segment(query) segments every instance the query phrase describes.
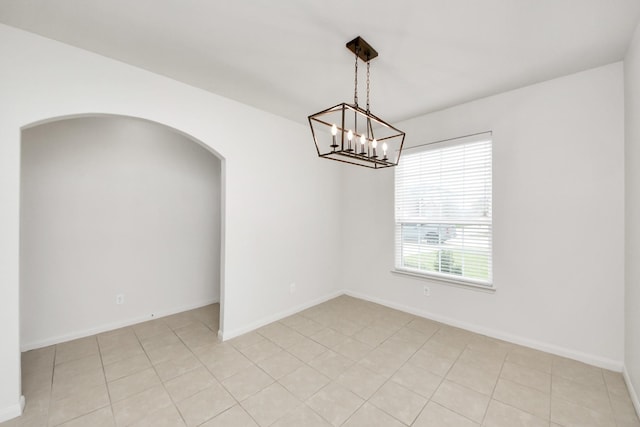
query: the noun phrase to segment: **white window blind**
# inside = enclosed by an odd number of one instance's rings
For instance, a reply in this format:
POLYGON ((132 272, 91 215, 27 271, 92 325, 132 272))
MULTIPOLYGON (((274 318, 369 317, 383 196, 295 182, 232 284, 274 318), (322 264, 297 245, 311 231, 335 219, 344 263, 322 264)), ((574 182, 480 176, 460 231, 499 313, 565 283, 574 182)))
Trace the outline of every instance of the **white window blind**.
POLYGON ((429 144, 405 150, 395 174, 396 270, 490 287, 492 286, 492 149, 491 132, 429 144))

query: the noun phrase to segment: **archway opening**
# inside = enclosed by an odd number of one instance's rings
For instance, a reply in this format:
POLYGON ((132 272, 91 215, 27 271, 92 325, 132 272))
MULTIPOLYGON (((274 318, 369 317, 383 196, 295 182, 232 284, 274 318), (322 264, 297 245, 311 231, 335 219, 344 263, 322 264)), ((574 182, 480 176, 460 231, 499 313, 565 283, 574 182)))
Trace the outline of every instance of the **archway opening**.
POLYGON ((20 334, 22 351, 38 348, 202 307, 194 312, 216 334, 221 328, 220 306, 224 301, 223 256, 224 225, 223 210, 223 159, 200 142, 164 125, 131 117, 104 115, 59 118, 27 127, 22 132, 21 181, 20 334))

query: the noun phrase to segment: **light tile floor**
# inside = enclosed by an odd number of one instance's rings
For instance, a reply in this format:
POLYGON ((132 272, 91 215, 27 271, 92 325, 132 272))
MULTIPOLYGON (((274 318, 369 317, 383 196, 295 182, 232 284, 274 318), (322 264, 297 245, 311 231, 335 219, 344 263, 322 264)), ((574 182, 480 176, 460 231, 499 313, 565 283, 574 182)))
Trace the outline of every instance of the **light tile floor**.
POLYGON ((525 426, 640 426, 621 374, 475 334, 361 300, 342 296, 222 344, 217 341, 219 306, 214 305, 82 339, 23 353, 23 388, 27 401, 24 415, 0 426, 201 426, 205 427, 264 426, 286 427, 345 426, 351 427, 400 426, 433 427, 462 426, 512 427, 525 426))

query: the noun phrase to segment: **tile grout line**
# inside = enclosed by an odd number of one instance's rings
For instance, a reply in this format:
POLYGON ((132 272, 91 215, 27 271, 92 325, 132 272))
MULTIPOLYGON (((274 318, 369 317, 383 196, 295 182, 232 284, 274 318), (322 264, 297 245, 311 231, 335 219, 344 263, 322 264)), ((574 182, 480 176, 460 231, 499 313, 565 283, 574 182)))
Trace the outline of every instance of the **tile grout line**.
POLYGON ((604 375, 604 371, 601 367, 600 371, 602 378, 603 382, 604 382, 607 393, 608 400, 612 415, 616 426, 619 426, 618 420, 615 412, 613 406, 611 394, 606 380, 604 375))
MULTIPOLYGON (((200 358, 197 354, 193 352, 193 349, 189 346, 184 341, 179 335, 175 333, 175 330, 169 327, 172 331, 177 337, 180 341, 192 354, 202 365, 212 377, 231 397, 235 402, 235 404, 221 412, 208 419, 203 421, 200 425, 206 423, 220 415, 228 411, 232 408, 237 405, 257 424, 257 420, 255 420, 251 414, 247 412, 241 404, 231 392, 227 388, 215 375, 209 368, 200 358)), ((172 396, 167 391, 178 412, 186 425, 188 425, 181 412, 177 407, 177 402, 174 401, 172 396)), ((201 323, 211 331, 215 333, 214 331, 196 317, 195 316, 195 320, 201 323)), ((188 397, 182 400, 185 400, 201 392, 201 390, 188 397)), ((253 361, 247 358, 251 363, 259 369, 262 369, 256 365, 253 361)), ((166 391, 165 383, 161 378, 161 382, 166 391)), ((217 337, 215 343, 222 344, 217 337)), ((230 344, 234 349, 239 352, 232 344, 230 344)), ((152 362, 152 366, 156 367, 152 362)), ((211 387, 208 387, 203 390, 205 390, 211 387)))
MULTIPOLYGON (((341 387, 346 388, 337 382, 337 380, 330 377, 321 372, 324 375, 331 379, 329 382, 318 390, 311 396, 308 397, 303 403, 308 407, 306 402, 318 393, 326 388, 333 383, 341 387)), ((317 322, 313 319, 308 319, 315 322, 324 327, 320 330, 314 333, 314 335, 322 331, 322 329, 327 329, 336 333, 349 339, 353 339, 361 343, 366 344, 354 337, 343 334, 330 327, 317 322)), ((335 351, 332 347, 329 347, 313 338, 309 336, 302 335, 306 338, 328 349, 326 351, 331 351, 335 353, 352 361, 349 357, 345 356, 340 353, 335 351)), ((352 391, 347 389, 351 393, 357 397, 362 399, 363 401, 347 419, 345 419, 341 425, 343 425, 351 419, 354 415, 363 405, 369 401, 369 399, 363 399, 352 391)), ((369 353, 382 344, 388 340, 391 336, 395 335, 396 331, 392 335, 388 337, 371 350, 369 353)), ((372 322, 370 322, 358 330, 354 334, 370 326, 372 322)), ((318 414, 321 418, 330 423, 331 421, 325 419, 322 415, 317 413, 313 408, 310 408, 314 413, 318 414)), ((310 366, 307 362, 301 361, 306 365, 312 369, 316 369, 312 366, 310 366)), ((353 361, 355 362, 346 369, 349 369, 359 362, 357 361, 353 361)), ((376 389, 376 393, 386 382, 386 380, 381 386, 376 389)), ((319 357, 326 352, 324 352, 312 359, 313 360, 319 357)), ((261 334, 259 334, 267 339, 269 338, 261 334)), ((289 327, 290 329, 294 330, 294 328, 289 327)), ((282 325, 287 326, 286 323, 282 325)), ((295 332, 299 333, 298 331, 295 332)))
MULTIPOLYGON (((469 344, 465 344, 465 347, 456 358, 456 359, 448 369, 442 378, 442 380, 438 386, 435 390, 432 396, 429 401, 439 405, 460 416, 471 421, 472 422, 477 424, 475 421, 465 415, 460 413, 437 402, 432 400, 433 397, 444 382, 447 378, 447 376, 451 371, 453 367, 457 363, 464 352, 468 347, 469 349, 469 344)), ((475 391, 475 390, 451 380, 448 380, 459 386, 464 388, 468 390, 475 391)), ((486 414, 486 409, 485 410, 485 416, 486 414)), ((483 419, 484 421, 484 414, 483 419)))
MULTIPOLYGON (((464 351, 463 349, 451 366, 443 376, 438 375, 427 370, 424 371, 440 377, 438 384, 434 389, 427 401, 412 423, 412 426, 419 417, 420 417, 429 403, 432 402, 437 405, 445 407, 432 400, 433 397, 445 380, 447 375, 451 369, 459 359, 464 351)), ((436 331, 433 332, 425 342, 412 356, 412 357, 420 351, 442 328, 442 324, 438 322, 431 321, 439 325, 436 331)), ((405 365, 409 363, 410 358, 405 364, 405 365)), ((423 368, 417 367, 421 370, 423 368)))
MULTIPOLYGON (((553 367, 556 361, 560 357, 554 357, 553 361, 551 379, 551 390, 550 397, 553 401, 553 383, 554 377, 558 377, 564 380, 575 384, 581 387, 591 387, 593 386, 576 381, 572 378, 558 374, 556 375, 553 374, 553 367)), ((596 367, 592 365, 584 364, 590 367, 594 367, 598 369, 604 383, 604 386, 607 392, 607 401, 611 410, 611 415, 616 426, 619 424, 617 419, 613 410, 612 400, 609 388, 604 377, 604 369, 596 367)), ((580 403, 561 397, 555 397, 562 401, 579 407, 585 410, 594 412, 600 415, 607 416, 600 411, 590 408, 580 403)), ((551 420, 551 415, 550 418, 550 422, 556 422, 551 420)), ((557 421, 556 424, 560 424, 557 421)))
MULTIPOLYGON (((282 387, 301 403, 301 405, 299 405, 295 408, 284 413, 278 419, 274 420, 272 424, 275 423, 292 411, 302 406, 304 406, 308 408, 323 419, 322 415, 318 414, 314 409, 308 406, 306 402, 310 399, 313 395, 305 400, 301 400, 287 389, 285 386, 280 383, 279 379, 274 378, 265 371, 257 364, 259 363, 251 361, 253 363, 267 375, 274 379, 274 382, 279 384, 282 387)), ((273 341, 268 337, 262 334, 257 330, 255 332, 268 341, 279 347, 283 351, 290 355, 307 367, 317 370, 311 366, 306 362, 300 359, 295 355, 289 352, 289 350, 283 347, 277 343, 273 341)), ((292 331, 324 347, 328 350, 332 350, 331 349, 318 342, 314 340, 309 336, 306 336, 293 328, 281 322, 282 319, 273 323, 279 323, 286 327, 292 331)), ((315 394, 323 389, 331 383, 331 380, 329 383, 319 389, 315 394)), ((273 355, 261 360, 265 360, 276 355, 273 355)), ((261 391, 258 391, 250 396, 254 396, 261 391)), ((258 426, 260 424, 254 419, 254 420, 258 426)), ((290 347, 296 346, 295 344, 290 347)), ((249 399, 248 397, 243 400, 249 399)), ((330 421, 324 419, 328 422, 330 421)), ((324 352, 320 354, 324 354, 324 352)), ((253 418, 254 417, 249 414, 253 418)), ((320 374, 324 375, 323 373, 320 374)))
MULTIPOLYGON (((104 370, 104 366, 102 361, 102 357, 100 349, 97 338, 97 335, 93 335, 98 349, 98 356, 100 359, 100 365, 105 381, 104 385, 107 391, 107 395, 109 399, 109 404, 95 409, 83 414, 70 418, 59 423, 54 426, 58 426, 78 419, 83 417, 94 413, 108 407, 111 409, 113 419, 113 412, 111 404, 111 399, 109 391, 107 386, 106 377, 104 370)), ((79 360, 85 357, 90 357, 93 355, 89 355, 76 359, 61 363, 59 364, 69 363, 74 361, 79 360)), ((50 404, 53 402, 53 385, 52 383, 51 391, 50 404)), ((57 356, 57 343, 55 346, 55 353, 57 356)), ((55 356, 54 358, 54 372, 55 370, 55 356)), ((48 421, 50 421, 49 414, 47 414, 48 421)), ((52 382, 53 380, 53 374, 52 376, 52 382)), ((115 424, 115 418, 114 421, 115 424)))
POLYGON ((54 347, 53 364, 52 366, 51 377, 49 395, 49 402, 47 412, 47 424, 49 424, 49 422, 51 414, 51 409, 53 402, 53 385, 55 373, 58 346, 57 343, 54 347))
MULTIPOLYGON (((136 337, 151 366, 159 380, 165 392, 168 396, 174 407, 176 411, 179 415, 185 426, 188 425, 182 413, 173 398, 169 392, 166 387, 165 382, 159 374, 156 368, 156 364, 152 361, 147 352, 138 335, 134 330, 136 337)), ((161 318, 155 320, 161 320, 164 325, 168 327, 171 332, 192 354, 200 363, 202 363, 193 352, 190 347, 186 345, 180 336, 176 333, 174 329, 170 326, 161 318)), ((158 411, 162 409, 165 409, 161 407, 158 411)), ((184 399, 192 397, 190 396, 184 399)), ((196 318, 195 320, 200 321, 196 318)), ((186 371, 183 375, 187 373, 186 371)))
MULTIPOLYGON (((196 358, 203 366, 216 382, 224 389, 226 393, 230 395, 235 402, 235 404, 209 419, 204 421, 203 424, 230 410, 234 406, 238 405, 255 423, 259 425, 252 415, 245 410, 241 403, 228 389, 215 375, 203 361, 194 352, 194 355, 196 358)), ((235 350, 242 354, 242 353, 231 344, 228 344, 235 350)), ((223 342, 218 339, 217 344, 222 346, 223 342)), ((254 362, 248 358, 247 359, 255 366, 254 362)), ((244 354, 243 357, 247 357, 244 354)), ((190 351, 191 349, 187 346, 190 351)), ((233 376, 236 374, 232 375, 233 376)))
MULTIPOLYGON (((401 369, 408 364, 412 357, 416 355, 441 329, 442 327, 438 325, 438 329, 431 334, 423 344, 418 347, 407 359, 400 367, 395 370, 383 384, 378 388, 374 394, 390 381, 392 381, 393 376, 401 369)), ((411 425, 414 423, 424 410, 424 409, 431 400, 431 397, 427 399, 425 403, 409 425, 411 425)), ((371 403, 375 407, 403 424, 405 424, 403 421, 398 419, 394 416, 390 414, 382 409, 377 407, 375 404, 371 403)), ((398 331, 402 329, 402 327, 388 338, 377 346, 377 348, 389 339, 397 334, 398 331)), ((437 390, 445 379, 446 373, 441 379, 438 385, 434 391, 437 390)), ((406 323, 403 327, 407 327, 407 325, 416 319, 412 319, 412 320, 406 323)), ((406 389, 403 385, 393 382, 396 384, 406 389)), ((456 360, 456 362, 462 353, 462 351, 456 360)), ((370 398, 364 401, 368 402, 370 398)), ((410 390, 411 391, 416 394, 421 395, 410 390)))
MULTIPOLYGON (((385 385, 390 381, 391 381, 393 376, 408 363, 411 358, 423 348, 426 343, 442 328, 438 326, 438 329, 428 337, 426 341, 421 345, 383 382, 373 393, 369 398, 363 400, 363 401, 358 407, 342 424, 343 425, 349 421, 355 414, 359 409, 363 407, 365 403, 369 403, 379 410, 388 415, 394 419, 398 420, 401 424, 406 425, 404 422, 396 418, 396 417, 382 409, 377 407, 375 404, 369 402, 370 399, 385 385)), ((382 345, 398 333, 402 329, 404 328, 417 317, 413 316, 410 321, 406 322, 391 335, 386 338, 368 352, 370 353, 382 345)), ((430 400, 431 399, 427 399, 427 401, 416 417, 412 422, 412 425, 430 400)), ((359 330, 362 330, 370 326, 375 320, 371 322, 359 330)), ((353 339, 362 343, 363 342, 354 337, 353 339)), ((359 360, 354 364, 358 364, 364 357, 359 360)), ((400 338, 397 338, 405 342, 410 343, 400 338)), ((379 373, 374 371, 372 371, 379 375, 383 375, 379 373)), ((398 385, 404 388, 402 385, 395 383, 398 385)), ((341 386, 338 382, 337 384, 341 386)), ((359 397, 361 396, 355 395, 359 397)))
POLYGON ((549 397, 549 423, 551 424, 553 416, 553 407, 552 409, 553 401, 553 393, 554 375, 553 375, 555 360, 552 359, 551 364, 550 382, 549 397))
POLYGON ((101 349, 99 344, 98 335, 95 335, 95 339, 101 366, 104 380, 104 384, 106 389, 109 400, 109 406, 114 424, 115 424, 115 415, 113 409, 113 403, 110 390, 108 386, 108 382, 106 377, 106 373, 101 349))
POLYGON ((498 399, 494 399, 494 396, 497 385, 500 380, 504 366, 510 350, 509 349, 504 356, 502 361, 500 370, 497 377, 490 396, 489 397, 489 401, 481 422, 480 424, 481 426, 485 423, 488 411, 491 404, 492 400, 497 400, 498 399))
MULTIPOLYGON (((363 401, 356 409, 341 425, 346 424, 355 414, 359 410, 363 407, 365 403, 368 403, 370 398, 382 388, 401 367, 405 365, 410 358, 412 356, 420 350, 424 345, 424 343, 398 368, 377 388, 369 398, 363 400, 363 401)), ((386 338, 371 350, 368 354, 377 349, 386 342, 400 330, 413 320, 412 318, 411 321, 407 322, 393 333, 393 334, 386 338)), ((371 403, 372 405, 386 414, 397 420, 397 418, 371 403)), ((374 322, 370 322, 369 324, 364 327, 360 329, 360 331, 370 326, 374 322)), ((354 337, 355 341, 363 342, 354 337)), ((360 360, 354 364, 358 364, 362 359, 360 360)), ((399 420, 401 424, 405 423, 399 420)), ((379 372, 372 371, 378 374, 379 372)), ((361 396, 355 395, 359 397, 361 396)))

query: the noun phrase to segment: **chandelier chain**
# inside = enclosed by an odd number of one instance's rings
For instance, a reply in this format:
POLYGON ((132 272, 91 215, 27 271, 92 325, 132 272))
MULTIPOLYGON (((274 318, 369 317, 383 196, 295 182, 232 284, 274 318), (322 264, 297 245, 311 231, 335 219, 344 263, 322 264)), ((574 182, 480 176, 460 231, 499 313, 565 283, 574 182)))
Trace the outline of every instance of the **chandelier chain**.
POLYGON ((366 87, 366 110, 368 114, 370 111, 370 61, 367 61, 367 66, 366 87))
POLYGON ((354 90, 354 103, 357 107, 358 105, 358 60, 359 46, 356 46, 355 51, 355 69, 354 90))

